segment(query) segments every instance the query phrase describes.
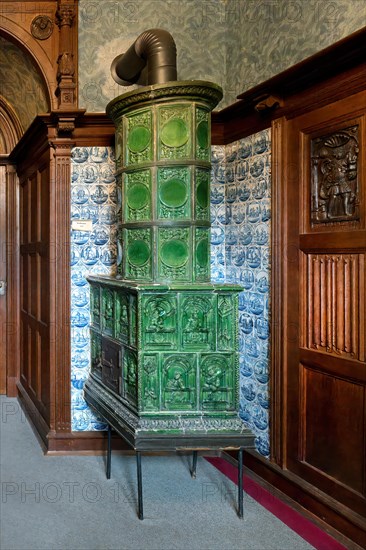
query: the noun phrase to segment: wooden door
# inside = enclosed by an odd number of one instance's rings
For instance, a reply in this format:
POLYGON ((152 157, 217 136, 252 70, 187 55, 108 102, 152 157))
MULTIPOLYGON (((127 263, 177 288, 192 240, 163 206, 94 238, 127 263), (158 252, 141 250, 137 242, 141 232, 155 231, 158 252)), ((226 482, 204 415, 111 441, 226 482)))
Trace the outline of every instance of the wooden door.
MULTIPOLYGON (((0 281, 6 281, 6 165, 0 165, 0 281)), ((7 324, 6 313, 7 309, 6 298, 6 288, 4 295, 1 295, 1 288, 0 291, 0 394, 6 394, 6 362, 7 352, 6 348, 7 342, 7 324)))
POLYGON ((20 333, 21 344, 20 357, 20 384, 44 419, 49 423, 50 415, 50 388, 49 375, 50 336, 49 305, 52 298, 50 294, 49 272, 50 268, 49 247, 50 203, 50 173, 47 150, 43 159, 37 159, 34 165, 20 179, 20 333))
POLYGON ((285 376, 285 408, 284 467, 358 514, 365 515, 366 435, 365 291, 366 213, 366 91, 307 113, 284 123, 285 137, 283 235, 283 361, 285 376))

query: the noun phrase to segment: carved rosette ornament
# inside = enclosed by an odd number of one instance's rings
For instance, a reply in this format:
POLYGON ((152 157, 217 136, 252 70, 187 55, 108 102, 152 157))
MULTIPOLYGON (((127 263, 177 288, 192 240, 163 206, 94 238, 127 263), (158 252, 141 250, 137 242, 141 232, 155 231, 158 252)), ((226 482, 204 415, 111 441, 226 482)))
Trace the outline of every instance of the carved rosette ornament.
POLYGON ((51 35, 53 31, 54 24, 50 17, 43 15, 38 15, 32 20, 31 25, 31 33, 33 37, 39 40, 44 40, 48 39, 51 35))

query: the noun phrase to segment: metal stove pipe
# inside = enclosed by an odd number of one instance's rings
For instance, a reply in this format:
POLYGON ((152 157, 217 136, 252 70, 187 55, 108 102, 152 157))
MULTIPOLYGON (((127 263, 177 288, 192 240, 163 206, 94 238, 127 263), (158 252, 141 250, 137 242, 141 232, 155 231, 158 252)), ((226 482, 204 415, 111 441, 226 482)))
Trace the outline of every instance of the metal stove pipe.
POLYGON ((159 84, 163 84, 167 82, 177 80, 176 55, 176 47, 174 39, 169 32, 163 29, 149 29, 141 34, 124 54, 117 56, 113 61, 111 67, 112 78, 120 85, 128 86, 137 82, 146 85, 159 84), (141 82, 144 77, 143 70, 147 65, 147 81, 141 82))

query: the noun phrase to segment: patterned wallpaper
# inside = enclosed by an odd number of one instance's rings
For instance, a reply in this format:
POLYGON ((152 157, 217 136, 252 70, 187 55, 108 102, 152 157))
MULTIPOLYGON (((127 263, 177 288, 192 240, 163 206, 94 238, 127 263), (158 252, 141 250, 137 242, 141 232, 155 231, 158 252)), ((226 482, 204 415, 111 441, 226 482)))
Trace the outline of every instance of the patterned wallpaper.
POLYGON ((114 82, 110 74, 110 65, 115 56, 123 53, 145 29, 160 27, 166 29, 173 35, 177 46, 177 58, 178 80, 195 79, 210 80, 224 87, 225 79, 225 49, 219 46, 225 42, 225 8, 226 0, 162 0, 108 1, 98 2, 87 0, 79 0, 79 105, 89 111, 104 111, 107 102, 121 94, 123 89, 114 82))
POLYGON ((17 113, 24 130, 26 130, 34 118, 39 113, 44 113, 49 111, 47 96, 42 79, 35 68, 29 55, 27 55, 14 44, 0 36, 0 93, 12 106, 17 113))
MULTIPOLYGON (((217 282, 237 282, 246 289, 240 294, 239 307, 240 374, 241 378, 240 415, 255 432, 257 449, 266 457, 269 452, 268 416, 269 296, 270 192, 270 134, 268 130, 224 147, 213 147, 212 156, 211 216, 212 220, 211 243, 211 267, 212 279, 217 282)), ((104 424, 91 413, 83 399, 82 390, 89 371, 89 286, 85 278, 88 273, 106 273, 113 274, 116 266, 117 196, 114 176, 114 157, 112 149, 101 147, 74 148, 72 156, 72 220, 87 219, 92 220, 92 232, 72 231, 71 277, 72 281, 72 377, 71 384, 72 406, 72 430, 98 430, 104 428, 104 424)))
POLYGON ((360 0, 235 0, 228 0, 226 7, 226 24, 230 32, 226 36, 226 103, 231 104, 237 95, 279 73, 306 58, 336 42, 366 25, 366 0, 360 0))
POLYGON ((80 0, 79 33, 79 64, 80 106, 90 111, 104 111, 106 103, 122 92, 110 75, 110 65, 113 58, 127 49, 142 31, 155 27, 161 27, 171 32, 177 44, 178 56, 178 79, 206 79, 221 85, 224 90, 224 98, 218 108, 231 104, 237 95, 357 30, 366 24, 366 0, 134 0, 105 0, 101 3, 90 0, 80 0))

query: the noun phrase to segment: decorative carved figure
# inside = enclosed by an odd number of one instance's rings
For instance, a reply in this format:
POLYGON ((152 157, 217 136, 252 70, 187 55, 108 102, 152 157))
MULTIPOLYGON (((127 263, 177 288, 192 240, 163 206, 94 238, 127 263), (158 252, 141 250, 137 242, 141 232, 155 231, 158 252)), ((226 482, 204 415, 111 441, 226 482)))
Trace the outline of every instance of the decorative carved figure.
POLYGON ((172 356, 167 359, 163 369, 164 373, 163 379, 164 391, 164 402, 165 408, 172 410, 174 409, 178 410, 191 409, 195 406, 195 383, 196 379, 195 374, 195 369, 190 358, 182 358, 178 356, 172 356))
POLYGON ((71 26, 75 17, 75 9, 73 5, 71 4, 60 4, 60 2, 56 13, 56 17, 57 23, 59 27, 66 26, 72 27, 71 26))
POLYGON ((176 320, 176 309, 173 302, 165 298, 154 297, 148 300, 144 309, 147 321, 146 324, 146 342, 149 344, 153 344, 163 346, 169 346, 173 343, 172 336, 175 330, 176 320))
POLYGON ((327 223, 335 221, 349 221, 358 219, 358 182, 357 163, 359 151, 358 126, 342 129, 330 135, 320 137, 312 140, 312 196, 311 219, 312 223, 327 223))
POLYGON ((184 311, 182 319, 183 329, 183 340, 184 344, 191 345, 205 344, 208 343, 209 333, 207 322, 208 322, 207 315, 211 308, 211 303, 204 299, 190 298, 184 302, 184 311))
POLYGON ((58 61, 58 76, 73 76, 75 72, 75 69, 73 59, 73 54, 69 52, 64 52, 59 56, 58 61))

